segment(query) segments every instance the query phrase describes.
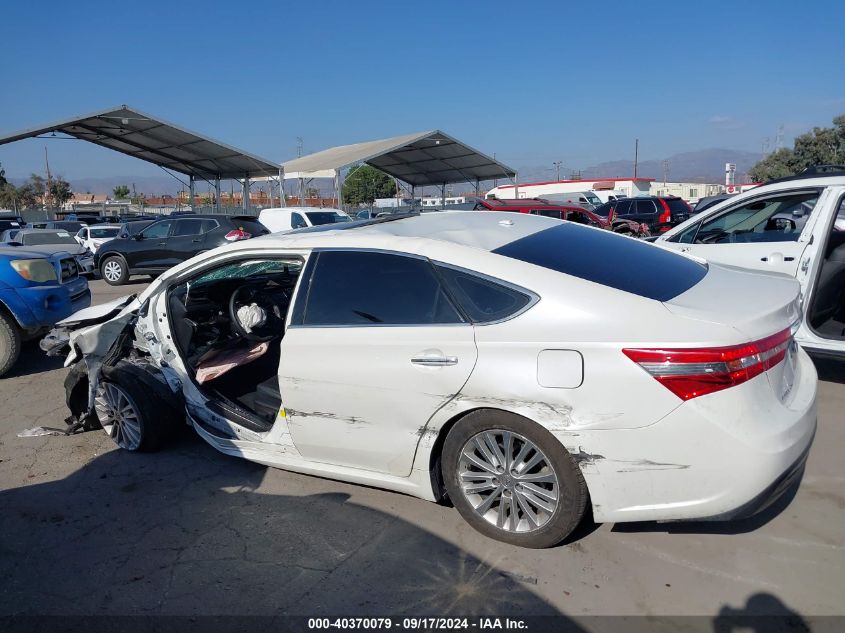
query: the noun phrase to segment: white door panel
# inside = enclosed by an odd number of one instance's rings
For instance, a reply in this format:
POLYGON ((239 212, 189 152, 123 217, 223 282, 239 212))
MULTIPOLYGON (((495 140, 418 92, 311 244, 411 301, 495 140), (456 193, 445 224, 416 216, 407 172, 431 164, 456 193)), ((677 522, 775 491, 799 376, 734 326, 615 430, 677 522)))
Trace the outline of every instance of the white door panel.
POLYGON ((297 448, 306 459, 339 465, 361 468, 406 477, 410 472, 417 443, 429 418, 460 391, 473 369, 477 355, 472 325, 431 326, 290 327, 283 340, 279 384, 292 438, 297 448))
POLYGON ((716 263, 785 274, 795 276, 806 242, 788 242, 733 243, 727 244, 671 244, 673 248, 716 263))

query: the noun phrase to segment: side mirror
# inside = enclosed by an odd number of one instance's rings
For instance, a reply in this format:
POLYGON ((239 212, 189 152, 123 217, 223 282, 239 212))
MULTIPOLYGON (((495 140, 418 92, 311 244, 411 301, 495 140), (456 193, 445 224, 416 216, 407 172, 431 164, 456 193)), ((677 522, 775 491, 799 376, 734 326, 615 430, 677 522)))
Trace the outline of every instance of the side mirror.
POLYGON ((140 232, 136 234, 132 237, 137 241, 140 241, 144 239, 143 233, 140 233, 140 232))

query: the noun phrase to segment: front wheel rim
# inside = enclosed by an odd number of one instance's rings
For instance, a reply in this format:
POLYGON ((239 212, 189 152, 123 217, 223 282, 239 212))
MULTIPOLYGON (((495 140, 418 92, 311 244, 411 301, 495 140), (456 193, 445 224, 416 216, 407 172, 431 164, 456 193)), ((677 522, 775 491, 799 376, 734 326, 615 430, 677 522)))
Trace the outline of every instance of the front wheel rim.
POLYGON ((95 398, 95 412, 105 432, 122 448, 129 450, 137 450, 141 443, 141 427, 140 418, 134 403, 125 391, 115 384, 108 382, 103 382, 98 386, 95 398))
POLYGON ((534 532, 547 524, 559 507, 560 487, 557 476, 548 457, 531 441, 522 435, 502 429, 491 429, 477 434, 469 439, 462 448, 458 461, 458 481, 464 498, 481 518, 503 531, 517 533, 534 532))
POLYGON ((118 262, 114 261, 109 261, 104 265, 103 270, 103 274, 108 280, 113 281, 117 281, 121 277, 122 271, 122 267, 118 262))

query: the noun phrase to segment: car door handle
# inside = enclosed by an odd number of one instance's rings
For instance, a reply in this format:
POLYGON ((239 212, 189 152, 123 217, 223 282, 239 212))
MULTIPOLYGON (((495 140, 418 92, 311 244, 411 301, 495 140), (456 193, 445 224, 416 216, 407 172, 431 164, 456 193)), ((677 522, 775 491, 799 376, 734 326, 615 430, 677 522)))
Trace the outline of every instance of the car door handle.
POLYGON ((453 356, 418 356, 411 358, 411 363, 417 365, 424 366, 437 367, 457 365, 458 361, 458 358, 453 356))
POLYGON ((163 246, 164 246, 168 243, 164 242, 159 242, 158 245, 163 246))
POLYGON ((197 239, 193 239, 192 242, 194 243, 198 243, 202 241, 202 239, 198 239, 200 238, 197 239))

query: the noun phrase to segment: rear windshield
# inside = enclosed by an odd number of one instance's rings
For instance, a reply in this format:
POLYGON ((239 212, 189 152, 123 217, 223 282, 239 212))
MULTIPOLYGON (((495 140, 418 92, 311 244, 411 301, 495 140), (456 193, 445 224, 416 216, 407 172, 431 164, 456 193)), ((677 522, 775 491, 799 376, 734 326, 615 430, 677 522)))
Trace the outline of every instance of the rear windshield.
POLYGON ((91 227, 90 230, 90 236, 95 239, 115 237, 118 233, 119 229, 118 227, 91 227))
POLYGON ((607 231, 566 223, 539 232, 517 240, 495 250, 494 253, 519 260, 658 301, 670 300, 697 284, 707 274, 707 266, 657 246, 607 231))
POLYGON ((335 212, 327 211, 318 211, 316 212, 305 212, 312 225, 315 226, 338 223, 351 221, 347 215, 335 212))
POLYGON ((258 236, 268 234, 270 231, 262 224, 255 220, 249 220, 242 218, 233 218, 232 221, 236 227, 240 228, 254 236, 258 236))
POLYGON ((613 204, 609 202, 599 206, 593 210, 594 213, 602 217, 607 218, 609 214, 610 210, 613 206, 613 204))
POLYGON ((20 238, 24 245, 39 245, 62 244, 76 244, 75 239, 67 232, 60 231, 56 232, 30 233, 24 233, 20 238))
POLYGON ((666 202, 672 214, 689 214, 690 209, 686 202, 681 199, 665 199, 665 203, 666 202))

